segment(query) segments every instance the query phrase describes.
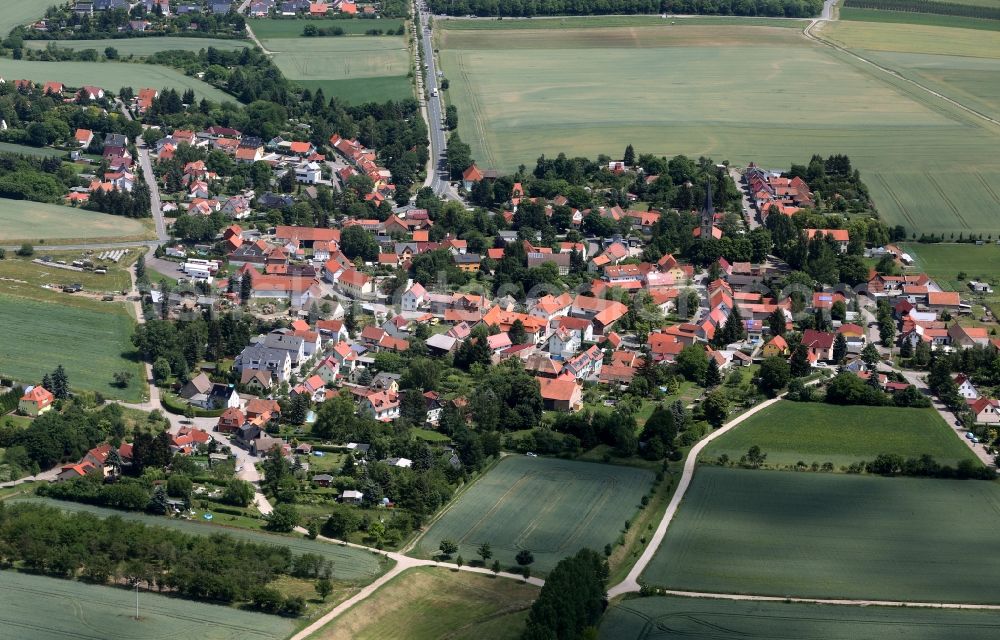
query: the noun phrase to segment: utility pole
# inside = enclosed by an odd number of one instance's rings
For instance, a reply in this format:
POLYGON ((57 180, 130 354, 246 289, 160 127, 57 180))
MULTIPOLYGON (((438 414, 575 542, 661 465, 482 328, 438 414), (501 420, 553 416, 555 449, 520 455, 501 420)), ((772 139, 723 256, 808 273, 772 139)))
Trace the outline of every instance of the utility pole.
POLYGON ((135 620, 138 621, 139 619, 139 583, 137 579, 134 583, 135 587, 136 601, 136 607, 135 620))

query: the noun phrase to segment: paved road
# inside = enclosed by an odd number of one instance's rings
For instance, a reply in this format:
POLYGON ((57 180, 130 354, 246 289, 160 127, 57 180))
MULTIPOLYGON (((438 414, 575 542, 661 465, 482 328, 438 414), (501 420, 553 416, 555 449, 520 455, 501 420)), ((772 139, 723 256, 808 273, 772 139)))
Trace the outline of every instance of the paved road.
POLYGON ((160 244, 166 243, 169 237, 166 230, 158 184, 152 169, 149 150, 145 142, 141 137, 137 137, 135 142, 138 152, 139 162, 143 172, 144 180, 150 189, 151 207, 151 212, 154 220, 157 237, 160 244))
POLYGON ((748 229, 752 230, 760 226, 755 209, 752 207, 748 192, 748 187, 742 183, 743 176, 741 170, 735 167, 729 167, 729 174, 739 190, 741 195, 742 209, 748 229))
POLYGON ((426 97, 426 114, 430 140, 430 169, 425 186, 430 186, 438 196, 454 200, 461 200, 450 185, 444 163, 447 145, 446 134, 443 123, 444 105, 439 91, 437 62, 435 58, 431 31, 427 28, 429 15, 421 9, 418 2, 415 10, 418 17, 418 37, 420 44, 420 58, 418 62, 426 65, 423 77, 423 92, 426 97), (437 96, 431 95, 437 91, 437 96))
POLYGON ((931 397, 933 406, 944 420, 956 433, 959 437, 986 466, 995 467, 995 461, 982 444, 975 444, 966 438, 967 429, 957 425, 955 415, 933 396, 927 385, 926 374, 921 372, 905 370, 901 372, 905 379, 923 393, 931 397))

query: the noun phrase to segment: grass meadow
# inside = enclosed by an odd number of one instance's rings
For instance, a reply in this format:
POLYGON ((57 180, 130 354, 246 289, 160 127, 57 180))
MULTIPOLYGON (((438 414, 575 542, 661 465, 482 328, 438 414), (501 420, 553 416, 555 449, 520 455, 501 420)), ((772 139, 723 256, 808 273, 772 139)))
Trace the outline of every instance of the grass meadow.
POLYGON ((1000 621, 994 611, 971 611, 849 606, 775 602, 751 602, 673 597, 650 597, 626 600, 610 608, 605 614, 599 630, 600 640, 659 640, 678 637, 693 640, 744 640, 748 638, 822 638, 826 640, 855 640, 859 638, 907 638, 911 640, 936 640, 959 636, 966 640, 988 640, 1000 633, 1000 621))
MULTIPOLYGON (((100 239, 131 240, 145 239, 153 236, 139 220, 66 206, 0 198, 0 244, 15 244, 22 241, 32 242, 73 239, 96 240, 100 239)), ((10 148, 18 145, 3 146, 0 150, 22 153, 21 149, 10 148)))
POLYGON ((222 50, 236 50, 253 46, 249 41, 233 39, 205 38, 196 38, 173 36, 166 37, 153 37, 118 39, 69 40, 49 41, 45 40, 25 41, 25 47, 29 49, 44 50, 51 44, 61 49, 73 49, 77 50, 94 49, 103 54, 106 47, 114 47, 122 57, 132 55, 139 57, 149 56, 161 51, 175 50, 192 51, 196 52, 211 47, 222 50))
MULTIPOLYGON (((276 38, 296 38, 301 37, 306 26, 311 25, 319 29, 325 29, 338 28, 342 29, 345 35, 363 35, 368 31, 374 29, 385 31, 396 30, 403 25, 403 19, 315 19, 311 18, 275 19, 268 19, 249 19, 248 23, 257 37, 262 40, 276 38)), ((324 39, 344 36, 326 36, 318 39, 324 39)), ((383 36, 370 36, 374 38, 383 36)))
POLYGON ((549 572, 558 561, 584 547, 600 550, 618 538, 626 521, 634 517, 642 495, 648 492, 654 475, 651 471, 628 467, 509 455, 468 488, 433 523, 417 543, 416 553, 424 557, 435 556, 441 541, 447 539, 459 544, 459 553, 467 563, 477 559, 476 550, 483 541, 490 543, 495 558, 505 567, 515 566, 514 557, 520 549, 529 549, 536 559, 531 567, 534 572, 549 572))
POLYGON ((528 610, 538 594, 539 588, 521 582, 439 568, 421 567, 402 573, 312 636, 311 640, 437 640, 441 638, 452 640, 516 640, 520 637, 528 610))
POLYGON ((350 37, 301 38, 283 37, 262 40, 263 47, 274 53, 274 62, 286 77, 312 90, 322 87, 327 99, 334 96, 355 104, 372 101, 397 100, 413 97, 413 90, 408 75, 411 65, 408 49, 403 36, 386 36, 376 37, 354 36, 350 37))
POLYGON ((196 78, 187 76, 180 72, 163 66, 131 63, 89 62, 51 62, 15 60, 8 58, 0 58, 0 76, 9 79, 28 79, 36 82, 57 81, 72 87, 77 87, 85 84, 98 86, 116 92, 121 86, 165 88, 172 87, 182 92, 191 88, 199 98, 206 98, 215 102, 236 101, 233 97, 196 78))
POLYGON ((51 302, 0 294, 0 326, 4 327, 7 339, 0 341, 0 373, 21 381, 35 383, 61 363, 65 367, 71 389, 99 391, 107 397, 132 402, 139 401, 143 392, 144 368, 133 355, 134 349, 130 341, 135 322, 122 304, 97 302, 87 306, 76 300, 72 305, 59 301, 51 302), (129 388, 121 389, 113 385, 113 373, 124 370, 132 372, 133 378, 129 388))
MULTIPOLYGON (((769 27, 680 25, 653 27, 464 30, 447 28, 436 31, 442 64, 451 85, 446 98, 459 108, 459 132, 481 165, 510 171, 522 163, 532 166, 539 155, 618 155, 629 142, 642 154, 705 156, 742 165, 752 160, 769 167, 786 168, 792 162, 805 162, 811 154, 847 153, 861 171, 886 222, 919 231, 993 232, 1000 175, 1000 129, 841 51, 809 41, 794 29, 769 27)), ((872 25, 852 22, 870 30, 842 40, 847 47, 863 47, 873 41, 880 50, 977 51, 978 57, 1000 56, 1000 34, 962 29, 919 31, 919 25, 872 25), (904 33, 911 26, 919 32, 909 41, 904 33)), ((987 102, 993 93, 989 63, 985 71, 971 64, 960 79, 945 78, 987 102)), ((844 23, 821 33, 836 40, 844 23)))
POLYGON ((993 288, 1000 288, 1000 246, 991 243, 978 246, 971 244, 930 244, 904 243, 900 246, 914 259, 914 270, 926 273, 944 289, 969 293, 967 281, 974 279, 995 283, 993 288), (959 281, 957 277, 960 272, 966 272, 966 281, 959 281))
POLYGON ((0 624, 6 637, 27 640, 62 640, 66 638, 85 640, 162 640, 192 638, 203 640, 279 640, 288 636, 294 629, 295 622, 287 618, 174 598, 144 591, 140 593, 140 620, 135 620, 135 593, 129 590, 8 571, 0 571, 0 624))
POLYGON ((669 532, 641 578, 648 584, 675 589, 725 593, 750 593, 762 595, 939 602, 1000 603, 1000 557, 974 551, 1000 527, 1000 486, 997 482, 944 480, 769 471, 757 471, 699 467, 669 532))
MULTIPOLYGON (((153 516, 140 513, 114 510, 80 503, 39 498, 30 498, 30 500, 47 504, 69 512, 89 512, 101 517, 118 516, 122 518, 141 521, 145 524, 179 529, 189 534, 205 535, 226 534, 236 539, 261 544, 271 544, 287 547, 295 554, 314 553, 333 561, 332 579, 359 584, 368 584, 385 571, 381 556, 359 549, 304 538, 300 535, 282 536, 263 532, 224 526, 224 522, 219 524, 153 516)), ((225 516, 220 514, 216 520, 223 520, 225 516)))
POLYGON ((753 445, 758 445, 767 456, 766 466, 794 466, 800 461, 806 464, 832 462, 836 468, 864 460, 870 460, 882 453, 895 453, 907 458, 930 454, 941 464, 955 467, 961 459, 977 460, 971 451, 933 409, 919 409, 883 407, 836 406, 819 403, 801 403, 786 401, 776 404, 750 418, 739 426, 711 443, 702 454, 701 459, 713 461, 725 453, 734 463, 753 445))

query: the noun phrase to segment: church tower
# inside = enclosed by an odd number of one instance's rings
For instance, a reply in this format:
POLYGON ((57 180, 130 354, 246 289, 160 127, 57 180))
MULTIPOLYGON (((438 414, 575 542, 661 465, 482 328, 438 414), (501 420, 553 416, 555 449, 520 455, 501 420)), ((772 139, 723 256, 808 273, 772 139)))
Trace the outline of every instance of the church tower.
POLYGON ((706 180, 705 187, 705 197, 703 206, 700 213, 700 237, 703 242, 713 237, 712 231, 714 226, 715 212, 712 197, 712 186, 710 180, 706 180))

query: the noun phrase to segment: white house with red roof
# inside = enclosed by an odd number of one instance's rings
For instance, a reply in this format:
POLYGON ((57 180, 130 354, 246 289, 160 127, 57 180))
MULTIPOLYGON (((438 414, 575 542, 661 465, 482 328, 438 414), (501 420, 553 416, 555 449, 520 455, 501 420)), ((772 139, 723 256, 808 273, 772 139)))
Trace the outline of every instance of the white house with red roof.
POLYGON ((36 385, 27 387, 23 395, 19 400, 18 407, 19 412, 27 416, 36 417, 50 411, 55 398, 51 392, 40 385, 36 385))

